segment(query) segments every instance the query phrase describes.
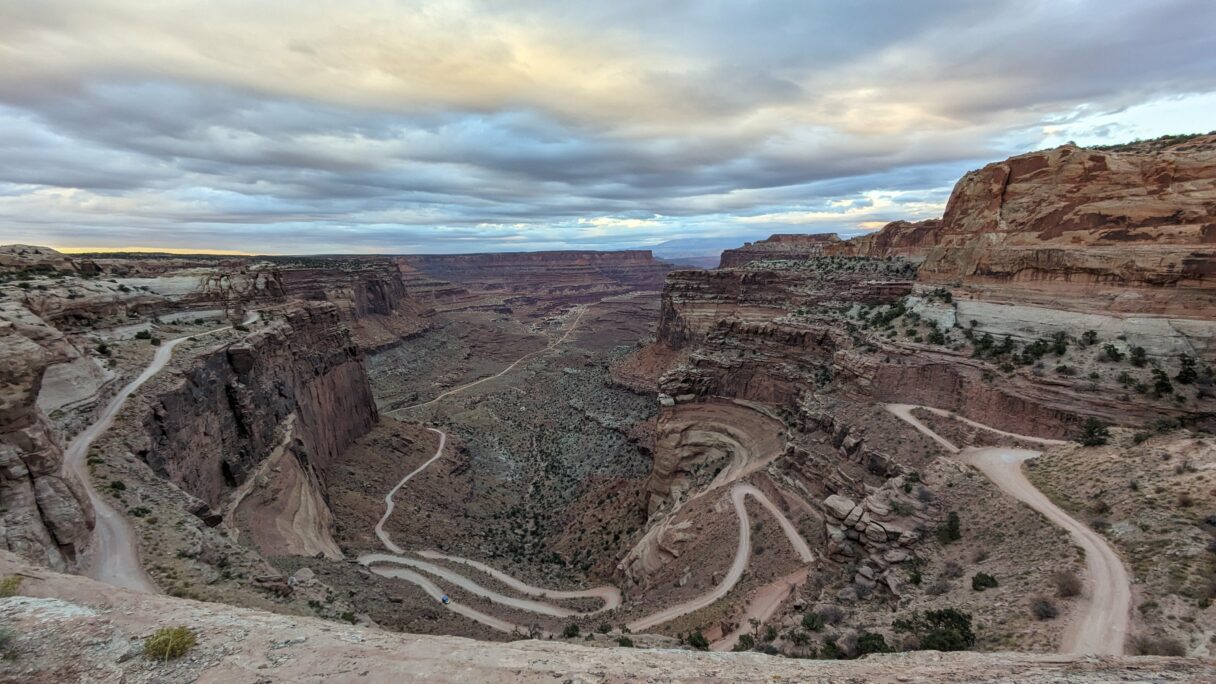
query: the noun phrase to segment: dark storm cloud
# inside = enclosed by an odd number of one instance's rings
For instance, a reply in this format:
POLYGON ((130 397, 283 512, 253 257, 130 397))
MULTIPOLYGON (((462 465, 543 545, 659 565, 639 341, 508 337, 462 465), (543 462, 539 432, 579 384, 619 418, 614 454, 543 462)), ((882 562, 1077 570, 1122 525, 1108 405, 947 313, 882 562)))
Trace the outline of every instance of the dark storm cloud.
POLYGON ((7 9, 0 45, 0 240, 100 247, 136 245, 243 248, 254 251, 450 251, 653 244, 673 237, 806 230, 852 231, 897 218, 921 218, 939 213, 954 179, 982 162, 1073 137, 1104 139, 1156 131, 1141 110, 1165 102, 1177 120, 1210 130, 1201 106, 1216 88, 1216 63, 1207 28, 1216 24, 1216 3, 1190 2, 772 2, 436 3, 415 10, 373 0, 319 7, 285 3, 164 3, 151 7, 132 1, 48 2, 7 9))

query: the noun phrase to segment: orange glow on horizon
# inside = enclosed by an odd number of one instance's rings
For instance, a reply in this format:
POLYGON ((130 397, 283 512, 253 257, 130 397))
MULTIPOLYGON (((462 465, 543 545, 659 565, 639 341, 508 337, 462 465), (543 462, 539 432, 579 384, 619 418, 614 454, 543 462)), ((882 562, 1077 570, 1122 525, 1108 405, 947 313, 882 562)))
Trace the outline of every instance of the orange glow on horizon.
POLYGON ((178 248, 160 247, 133 246, 129 247, 51 247, 57 251, 66 254, 97 253, 155 253, 181 255, 210 255, 233 256, 255 256, 255 253, 237 250, 223 250, 200 248, 178 248))

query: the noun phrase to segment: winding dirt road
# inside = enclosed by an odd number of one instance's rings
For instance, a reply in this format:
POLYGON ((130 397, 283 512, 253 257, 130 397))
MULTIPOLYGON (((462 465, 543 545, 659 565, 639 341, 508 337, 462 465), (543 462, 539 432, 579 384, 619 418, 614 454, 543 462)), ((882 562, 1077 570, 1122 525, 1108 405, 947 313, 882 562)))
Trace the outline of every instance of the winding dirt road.
MULTIPOLYGON (((112 426, 117 415, 132 394, 167 365, 172 356, 173 349, 186 340, 231 329, 232 325, 167 341, 157 349, 151 362, 140 375, 120 390, 109 402, 98 419, 70 442, 64 454, 64 470, 76 478, 84 487, 94 510, 96 519, 92 540, 81 563, 83 574, 93 579, 109 584, 147 593, 157 593, 159 589, 147 574, 140 562, 136 537, 128 519, 99 494, 93 485, 86 463, 86 457, 91 444, 112 426)), ((255 311, 245 320, 245 325, 255 322, 259 315, 255 311)))
MULTIPOLYGON (((394 542, 384 528, 395 508, 395 497, 403 486, 442 456, 447 437, 446 433, 434 427, 426 427, 439 436, 439 444, 434 454, 421 465, 403 477, 385 496, 385 512, 373 529, 377 537, 392 554, 376 553, 363 554, 357 560, 376 574, 410 581, 438 600, 445 595, 435 583, 415 570, 432 575, 494 603, 529 612, 556 617, 588 616, 620 607, 623 597, 618 587, 606 586, 580 590, 555 590, 532 586, 478 561, 425 550, 407 552, 394 542), (448 568, 413 556, 467 566, 488 575, 520 594, 554 600, 592 598, 602 600, 602 607, 592 611, 578 611, 537 600, 508 596, 483 586, 448 568)), ((736 484, 731 491, 732 502, 739 522, 739 541, 734 560, 722 582, 712 590, 703 595, 632 622, 627 626, 633 631, 641 631, 713 604, 731 591, 747 569, 751 549, 749 516, 744 504, 747 496, 757 500, 775 519, 804 563, 811 563, 816 557, 794 526, 762 491, 748 484, 736 484)), ((583 306, 563 333, 543 348, 524 355, 497 373, 443 392, 428 401, 386 412, 392 414, 433 404, 445 398, 507 374, 529 359, 552 350, 570 337, 589 307, 583 306)), ((448 608, 493 628, 504 631, 528 631, 525 627, 491 616, 449 599, 448 608)), ((738 472, 733 479, 737 479, 754 469, 738 472)), ((729 483, 715 481, 715 487, 729 483)))
MULTIPOLYGON (((578 611, 537 600, 508 596, 483 586, 449 568, 406 555, 406 551, 394 542, 383 527, 395 509, 395 497, 404 485, 431 465, 443 455, 447 435, 441 429, 425 428, 439 435, 439 446, 430 458, 399 481, 385 497, 385 512, 374 527, 376 536, 392 554, 372 553, 361 555, 357 561, 376 574, 411 581, 435 599, 441 599, 444 593, 433 581, 413 570, 420 570, 497 604, 533 613, 561 618, 589 616, 619 607, 622 600, 618 587, 606 586, 582 590, 554 590, 532 586, 478 561, 427 551, 418 551, 415 555, 467 566, 487 574, 523 595, 559 600, 596 597, 604 603, 593 611, 578 611)), ((750 484, 735 484, 730 494, 738 521, 739 541, 734 559, 723 580, 712 591, 627 624, 631 631, 642 631, 711 605, 725 596, 734 588, 746 570, 751 553, 751 523, 744 501, 751 496, 772 515, 803 562, 810 563, 815 557, 809 546, 777 506, 760 490, 750 484)), ((459 613, 497 630, 527 632, 527 627, 514 624, 451 600, 446 606, 459 613)))
POLYGON ((566 340, 577 328, 582 317, 589 307, 581 305, 573 321, 563 334, 551 342, 544 348, 525 354, 496 374, 484 377, 466 384, 443 392, 432 399, 421 403, 395 409, 385 412, 390 414, 431 405, 445 398, 494 379, 501 377, 514 370, 520 364, 532 357, 551 351, 566 340))
POLYGON ((959 456, 959 460, 978 469, 1003 491, 1029 506, 1069 533, 1074 542, 1085 551, 1090 593, 1085 612, 1068 626, 1061 649, 1065 653, 1083 655, 1122 655, 1129 627, 1131 603, 1130 579, 1119 556, 1101 535, 1074 519, 1052 502, 1026 479, 1022 467, 1024 461, 1042 455, 1039 451, 1008 448, 959 448, 935 433, 911 414, 912 408, 923 408, 939 415, 955 417, 973 426, 1018 439, 1055 446, 1064 442, 1014 434, 997 430, 939 409, 902 404, 889 404, 886 409, 959 456))

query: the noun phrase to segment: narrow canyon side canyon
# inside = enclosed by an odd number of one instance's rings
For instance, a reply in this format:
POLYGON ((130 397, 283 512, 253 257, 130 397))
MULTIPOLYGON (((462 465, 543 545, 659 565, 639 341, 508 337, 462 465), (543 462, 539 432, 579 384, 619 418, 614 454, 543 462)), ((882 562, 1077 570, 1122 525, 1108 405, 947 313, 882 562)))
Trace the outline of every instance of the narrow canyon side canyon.
POLYGON ((1216 517, 1211 478, 1216 461, 1216 136, 1103 150, 1066 146, 992 163, 959 179, 941 219, 892 223, 860 238, 782 234, 724 251, 717 269, 676 269, 644 250, 433 255, 246 257, 59 253, 41 246, 0 247, 0 574, 22 578, 0 609, 23 655, 0 663, 2 676, 20 680, 290 678, 317 672, 513 681, 559 672, 603 682, 632 678, 735 681, 855 677, 875 681, 1106 681, 1117 678, 1188 682, 1216 677, 1211 659, 1216 630, 1216 517), (143 567, 157 594, 142 594, 95 583, 102 528, 143 567), (132 644, 170 623, 193 626, 199 655, 168 664, 127 656, 132 644), (65 449, 112 409, 113 423, 89 442, 79 472, 65 463, 65 449), (81 475, 121 518, 120 527, 95 513, 81 475), (1099 572, 1126 579, 1116 592, 1095 584, 1099 572), (699 649, 760 652, 702 657, 699 649), (162 370, 145 373, 171 342, 162 370))

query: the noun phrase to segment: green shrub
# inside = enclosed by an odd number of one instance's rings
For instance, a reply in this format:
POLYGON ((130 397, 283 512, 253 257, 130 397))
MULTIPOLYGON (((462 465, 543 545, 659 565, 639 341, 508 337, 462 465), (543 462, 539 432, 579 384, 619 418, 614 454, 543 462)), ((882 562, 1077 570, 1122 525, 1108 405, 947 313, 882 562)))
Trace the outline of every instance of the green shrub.
POLYGON ((709 642, 699 629, 691 634, 688 638, 688 644, 695 649, 704 651, 709 649, 709 642))
POLYGON ((1097 446, 1106 444, 1109 438, 1109 429, 1095 418, 1091 417, 1084 422, 1081 434, 1078 440, 1083 446, 1097 446))
POLYGON ((623 647, 634 647, 634 643, 628 636, 622 635, 618 637, 617 642, 618 646, 623 647))
POLYGON ((568 639, 578 637, 580 633, 580 627, 576 624, 572 623, 565 626, 562 631, 562 637, 568 639))
POLYGON ((196 635, 188 628, 183 626, 161 628, 145 641, 143 651, 145 655, 151 658, 164 661, 179 658, 187 652, 197 644, 196 635))
POLYGON ((732 651, 740 652, 745 651, 749 651, 753 649, 755 645, 755 638, 750 634, 745 633, 740 635, 734 646, 732 647, 732 651))
POLYGON ((857 642, 857 652, 859 656, 874 653, 882 653, 889 652, 891 649, 886 642, 884 637, 881 633, 865 632, 860 635, 857 642))
POLYGON ((990 588, 994 588, 998 587, 998 582, 993 576, 983 572, 979 572, 974 575, 972 579, 972 587, 974 591, 981 592, 990 588))
POLYGON ((897 619, 893 623, 894 631, 902 633, 908 633, 916 637, 919 643, 919 648, 924 650, 955 651, 967 650, 975 645, 976 637, 971 627, 972 621, 971 615, 953 608, 947 608, 939 610, 916 611, 908 618, 897 619))
POLYGON ((804 628, 810 631, 821 631, 826 623, 823 617, 817 613, 812 612, 804 614, 801 623, 804 628))
POLYGON ((135 339, 151 339, 152 335, 150 330, 139 330, 134 336, 135 339))
POLYGON ((938 541, 944 545, 961 539, 960 520, 957 511, 949 511, 946 523, 939 527, 937 533, 938 541))

